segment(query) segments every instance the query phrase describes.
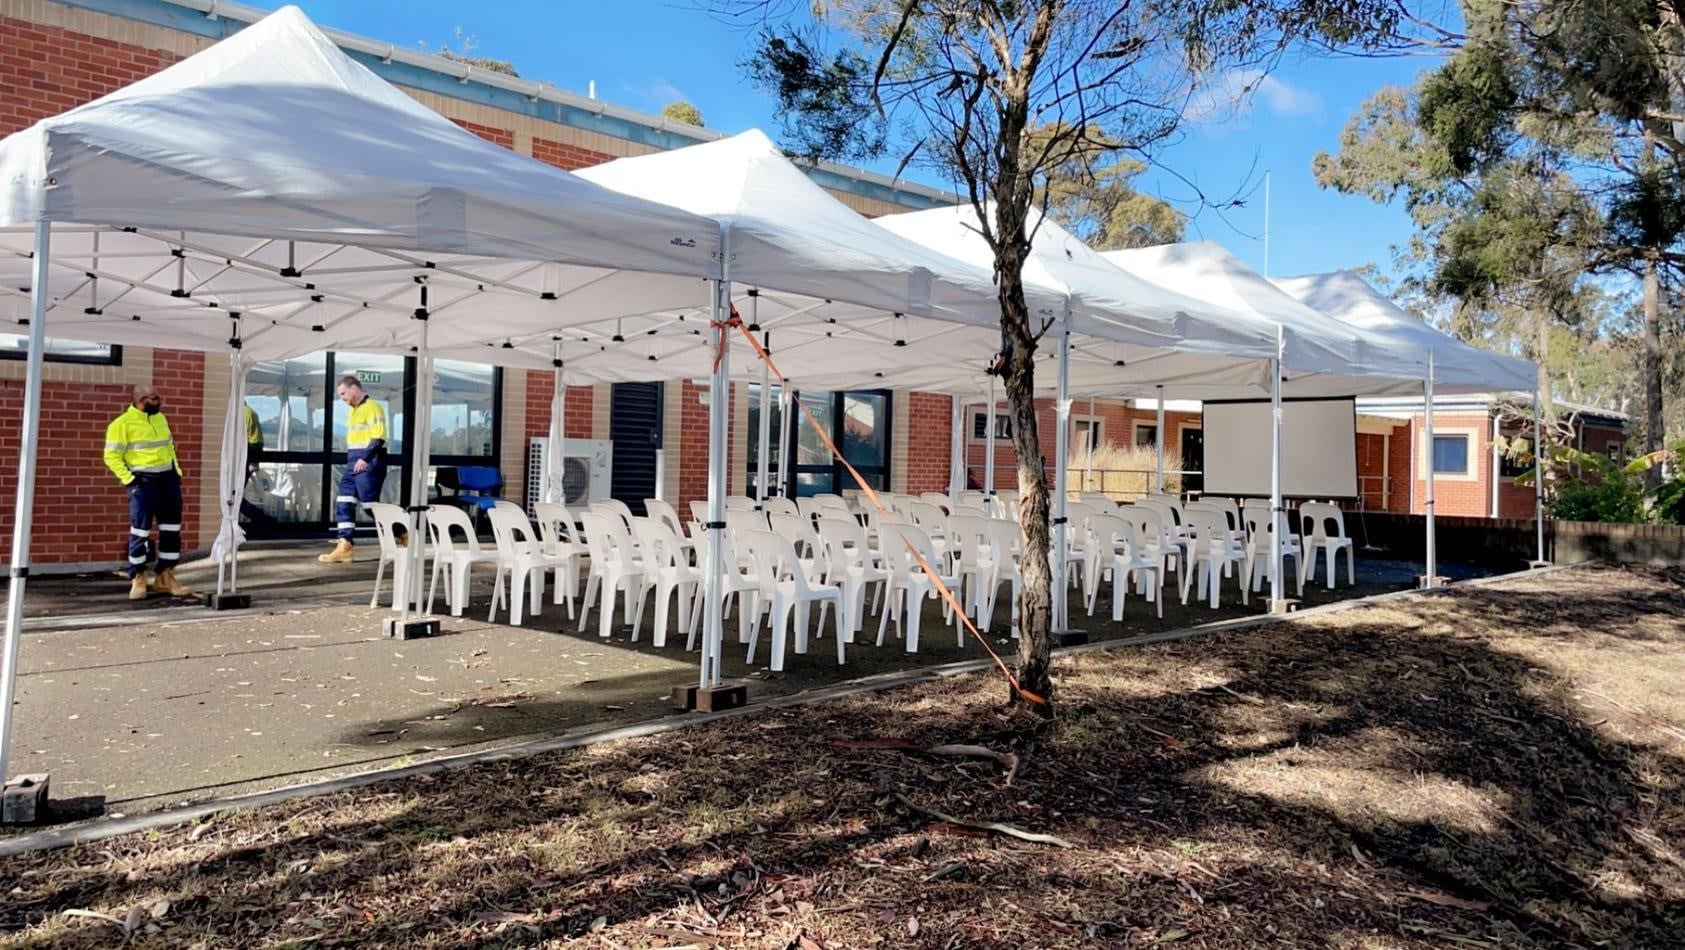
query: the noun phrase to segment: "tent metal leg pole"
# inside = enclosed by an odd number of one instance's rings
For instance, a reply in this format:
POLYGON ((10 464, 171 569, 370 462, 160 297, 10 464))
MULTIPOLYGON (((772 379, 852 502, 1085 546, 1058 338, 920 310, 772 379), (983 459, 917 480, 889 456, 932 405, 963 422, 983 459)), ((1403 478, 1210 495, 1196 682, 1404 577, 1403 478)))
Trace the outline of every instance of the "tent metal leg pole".
POLYGON ((730 385, 729 360, 732 328, 726 325, 730 312, 730 282, 724 278, 715 283, 712 336, 716 352, 716 361, 710 385, 709 417, 707 574, 705 580, 705 615, 698 695, 720 685, 723 615, 723 533, 725 529, 725 504, 727 470, 730 385))
POLYGON ((1501 411, 1494 409, 1491 426, 1490 479, 1491 483, 1490 500, 1490 518, 1495 519, 1501 518, 1500 475, 1502 453, 1500 449, 1501 431, 1501 411))
POLYGON ((1437 571, 1435 508, 1434 409, 1434 381, 1435 371, 1433 354, 1430 350, 1427 361, 1427 373, 1424 380, 1424 460, 1426 472, 1424 502, 1426 521, 1425 552, 1425 574, 1423 586, 1430 588, 1438 586, 1437 571))
POLYGON ((966 488, 964 473, 964 407, 963 400, 956 395, 951 398, 951 413, 949 495, 951 504, 957 504, 960 495, 966 488))
POLYGON ((1096 429, 1097 423, 1095 399, 1091 396, 1088 402, 1088 423, 1087 436, 1085 440, 1085 453, 1084 480, 1082 484, 1082 491, 1090 490, 1090 485, 1093 475, 1094 450, 1098 434, 1096 429))
POLYGON ((404 570, 394 570, 393 605, 398 614, 396 620, 388 622, 387 635, 401 639, 435 635, 438 631, 438 621, 411 615, 419 612, 425 587, 422 581, 425 565, 427 486, 430 456, 431 414, 435 373, 428 340, 429 322, 427 284, 422 282, 420 301, 415 317, 421 323, 417 345, 413 442, 409 447, 410 480, 407 516, 408 544, 399 551, 404 570))
POLYGON ((237 322, 230 342, 230 382, 224 422, 223 444, 219 453, 218 487, 220 492, 221 518, 213 550, 217 556, 217 588, 208 604, 217 610, 249 606, 249 599, 236 596, 238 588, 238 557, 241 534, 239 519, 246 483, 248 435, 245 417, 245 404, 247 361, 242 356, 237 322))
POLYGON ((28 573, 38 441, 42 406, 41 385, 47 303, 50 253, 50 223, 43 221, 36 224, 31 285, 31 313, 26 368, 24 402, 7 608, 3 664, 0 668, 0 785, 8 775, 18 662, 21 642, 22 610, 28 573))
MULTIPOLYGON (((756 508, 763 511, 769 498, 771 414, 772 405, 769 366, 762 360, 759 402, 756 508)), ((750 299, 751 313, 758 311, 758 295, 750 299)), ((769 346, 769 339, 762 345, 769 346)))
POLYGON ((995 497, 995 472, 996 414, 997 404, 995 392, 996 386, 994 375, 989 378, 989 405, 986 426, 984 490, 992 505, 995 497))
POLYGON ((1534 444, 1533 448, 1535 464, 1535 496, 1534 500, 1536 545, 1536 563, 1541 566, 1547 563, 1545 547, 1544 518, 1544 440, 1541 398, 1540 392, 1536 387, 1533 402, 1534 444))
MULTIPOLYGON (((1268 540, 1270 544, 1271 600, 1270 613, 1284 612, 1286 608, 1286 594, 1282 546, 1287 537, 1287 528, 1284 518, 1282 475, 1282 439, 1283 423, 1281 359, 1284 354, 1284 327, 1277 325, 1277 357, 1270 362, 1272 381, 1271 482, 1271 520, 1268 540)), ((1250 585, 1251 578, 1242 578, 1243 584, 1250 585)))
POLYGON ((1165 466, 1165 420, 1164 389, 1163 385, 1157 385, 1155 440, 1156 472, 1156 491, 1162 494, 1166 489, 1165 466))
POLYGON ((1052 592, 1053 621, 1056 630, 1069 631, 1068 547, 1071 539, 1067 502, 1068 490, 1070 417, 1071 401, 1069 394, 1069 364, 1071 313, 1067 306, 1061 324, 1059 342, 1056 412, 1055 465, 1053 519, 1053 537, 1055 550, 1052 592))
MULTIPOLYGON (((554 341, 552 360, 552 394, 546 451, 546 480, 541 495, 547 503, 565 504, 564 484, 566 385, 564 379, 564 363, 562 343, 559 339, 554 341)), ((573 525, 567 525, 567 536, 571 540, 573 533, 573 525)))

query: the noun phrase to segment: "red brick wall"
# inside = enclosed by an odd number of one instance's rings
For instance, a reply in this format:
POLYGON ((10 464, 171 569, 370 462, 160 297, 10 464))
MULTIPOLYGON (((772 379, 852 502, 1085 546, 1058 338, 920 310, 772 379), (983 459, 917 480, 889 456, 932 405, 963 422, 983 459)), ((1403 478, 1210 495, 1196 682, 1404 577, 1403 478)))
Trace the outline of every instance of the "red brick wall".
POLYGON ((602 163, 613 159, 612 155, 535 136, 532 140, 532 157, 553 166, 569 171, 602 163))
MULTIPOLYGON (((676 434, 680 456, 680 467, 676 497, 674 503, 676 510, 687 513, 691 500, 706 499, 708 484, 708 438, 710 406, 703 403, 703 395, 709 387, 698 385, 687 379, 680 383, 681 417, 680 433, 667 433, 667 444, 671 445, 676 434)), ((736 419, 731 413, 734 407, 736 387, 729 388, 728 419, 736 419)), ((728 425, 727 446, 731 445, 731 426, 728 425)), ((728 487, 731 474, 728 470, 728 487)))
POLYGON ((496 145, 512 150, 514 146, 514 140, 513 133, 508 130, 488 126, 461 119, 451 119, 455 124, 496 145))
MULTIPOLYGON (((49 382, 42 386, 43 404, 31 546, 32 560, 43 562, 120 561, 126 554, 127 497, 102 462, 105 426, 129 404, 133 388, 125 385, 96 385, 49 382)), ((9 511, 17 492, 16 463, 21 446, 23 383, 17 380, 0 381, 0 490, 0 502, 9 511)), ((10 558, 12 534, 9 529, 0 536, 0 555, 10 558)))
MULTIPOLYGON (((1100 420, 1102 444, 1132 445, 1135 423, 1156 424, 1156 411, 1133 408, 1122 402, 1096 400, 1092 416, 1100 420)), ((974 430, 973 415, 987 411, 982 405, 969 406, 963 422, 967 439, 966 454, 970 482, 978 486, 984 485, 986 450, 986 440, 970 438, 974 430)), ((1038 426, 1043 462, 1050 475, 1056 454, 1056 419, 1052 399, 1038 399, 1037 404, 1038 426)), ((1016 453, 1009 439, 996 441, 996 490, 1014 490, 1017 484, 1016 453)), ((1200 426, 1201 414, 1171 411, 1165 414, 1165 444, 1167 451, 1175 452, 1180 450, 1180 433, 1184 425, 1200 426)), ((1075 400, 1072 407, 1072 418, 1089 418, 1090 414, 1087 400, 1075 400)), ((1007 413, 1004 402, 996 414, 1007 413)))
POLYGON ((13 18, 0 17, 0 132, 1 137, 105 94, 157 71, 179 59, 175 54, 121 44, 53 27, 33 24, 13 18))
POLYGON ((923 392, 906 393, 909 405, 909 426, 906 432, 893 435, 907 439, 907 473, 905 486, 891 486, 894 490, 914 494, 925 492, 946 492, 949 488, 952 423, 952 399, 945 395, 923 392))

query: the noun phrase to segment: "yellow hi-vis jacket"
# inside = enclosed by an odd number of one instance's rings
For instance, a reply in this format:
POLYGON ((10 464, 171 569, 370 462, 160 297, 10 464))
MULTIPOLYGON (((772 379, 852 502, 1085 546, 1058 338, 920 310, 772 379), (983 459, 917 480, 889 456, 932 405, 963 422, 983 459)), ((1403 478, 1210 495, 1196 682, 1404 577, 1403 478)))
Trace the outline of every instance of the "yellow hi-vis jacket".
POLYGON ((386 419, 384 411, 372 397, 366 396, 362 402, 351 408, 347 420, 347 448, 351 450, 366 449, 373 440, 387 441, 386 419))
POLYGON ((253 446, 261 446, 263 442, 263 436, 258 416, 249 405, 242 408, 246 427, 247 444, 253 446))
POLYGON ((103 461, 122 484, 127 485, 140 473, 181 472, 168 422, 162 412, 150 415, 132 405, 107 426, 103 461))

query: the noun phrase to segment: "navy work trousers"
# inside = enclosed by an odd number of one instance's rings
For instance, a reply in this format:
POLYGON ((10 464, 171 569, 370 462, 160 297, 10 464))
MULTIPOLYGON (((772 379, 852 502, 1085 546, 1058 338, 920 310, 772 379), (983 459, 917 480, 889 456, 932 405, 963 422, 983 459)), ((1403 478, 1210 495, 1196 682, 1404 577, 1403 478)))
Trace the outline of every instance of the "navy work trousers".
POLYGON ((181 479, 175 471, 156 473, 138 473, 128 486, 130 517, 127 551, 129 576, 133 577, 146 567, 148 560, 148 542, 153 522, 157 522, 158 536, 157 570, 174 569, 179 560, 182 507, 181 479))
POLYGON ((372 453, 367 450, 353 449, 348 452, 347 464, 338 486, 336 498, 336 533, 339 538, 346 541, 353 541, 358 508, 361 503, 379 501, 387 470, 383 454, 372 453), (368 467, 361 472, 354 472, 353 468, 360 458, 369 462, 368 467))

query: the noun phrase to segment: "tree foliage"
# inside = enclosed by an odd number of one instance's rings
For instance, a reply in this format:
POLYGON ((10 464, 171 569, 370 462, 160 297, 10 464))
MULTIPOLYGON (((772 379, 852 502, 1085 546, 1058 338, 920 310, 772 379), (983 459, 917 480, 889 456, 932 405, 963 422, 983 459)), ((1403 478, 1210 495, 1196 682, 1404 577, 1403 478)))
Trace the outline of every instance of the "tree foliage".
POLYGON ((1606 337, 1619 296, 1637 280, 1643 289, 1635 337, 1645 412, 1640 427, 1647 448, 1659 447, 1665 423, 1663 393, 1671 360, 1665 351, 1663 306, 1685 260, 1685 32, 1674 0, 1605 0, 1595 3, 1548 0, 1463 0, 1461 33, 1412 22, 1425 42, 1452 54, 1412 90, 1386 90, 1369 101, 1347 127, 1338 154, 1317 156, 1315 171, 1323 185, 1383 202, 1401 199, 1418 226, 1418 235, 1400 256, 1414 269, 1414 290, 1455 307, 1454 326, 1466 335, 1512 345, 1559 371, 1606 337), (1565 327, 1574 335, 1572 352, 1554 352, 1551 343, 1565 327))
MULTIPOLYGON (((1063 169, 1110 169, 1111 180, 1129 174, 1121 159, 1153 160, 1157 148, 1173 135, 1192 96, 1226 68, 1266 69, 1296 42, 1379 43, 1403 17, 1399 0, 835 0, 808 5, 776 0, 718 0, 739 15, 749 8, 766 24, 745 66, 751 78, 776 97, 786 147, 809 159, 921 162, 942 171, 974 207, 981 234, 993 253, 1001 315, 1002 349, 991 370, 1002 376, 1012 413, 1024 536, 1018 670, 1021 693, 1050 697, 1049 509, 1035 405, 1034 354, 1049 325, 1029 314, 1021 275, 1040 216, 1063 192, 1054 183, 1063 169)), ((1090 207, 1065 191, 1071 207, 1095 229, 1113 229, 1112 208, 1090 207)))
POLYGON ((698 127, 704 127, 703 117, 699 109, 694 105, 686 101, 680 100, 665 105, 661 110, 660 114, 669 119, 698 127))

